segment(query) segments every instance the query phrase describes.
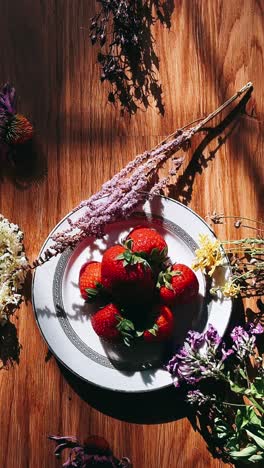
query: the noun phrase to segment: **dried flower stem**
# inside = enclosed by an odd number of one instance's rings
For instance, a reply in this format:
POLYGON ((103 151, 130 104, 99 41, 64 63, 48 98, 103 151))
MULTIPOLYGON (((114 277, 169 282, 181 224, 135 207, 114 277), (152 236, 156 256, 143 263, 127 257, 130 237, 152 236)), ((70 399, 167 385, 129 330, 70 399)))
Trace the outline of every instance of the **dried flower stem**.
MULTIPOLYGON (((185 150, 189 148, 192 137, 204 128, 207 123, 213 119, 245 92, 250 96, 254 86, 249 82, 216 110, 200 121, 197 125, 187 128, 190 124, 176 131, 154 148, 139 155, 110 180, 104 184, 98 192, 79 204, 74 211, 86 207, 86 212, 75 222, 69 221, 70 227, 62 232, 53 235, 54 244, 44 252, 42 256, 33 263, 33 268, 47 261, 52 257, 62 252, 69 247, 73 248, 81 241, 88 236, 102 237, 104 233, 104 228, 107 224, 115 222, 117 219, 124 218, 130 215, 138 205, 161 190, 169 182, 170 176, 162 180, 158 180, 159 169, 168 161, 171 156, 181 149, 185 150)), ((174 175, 183 163, 183 158, 179 158, 174 161, 174 167, 170 174, 174 175)))

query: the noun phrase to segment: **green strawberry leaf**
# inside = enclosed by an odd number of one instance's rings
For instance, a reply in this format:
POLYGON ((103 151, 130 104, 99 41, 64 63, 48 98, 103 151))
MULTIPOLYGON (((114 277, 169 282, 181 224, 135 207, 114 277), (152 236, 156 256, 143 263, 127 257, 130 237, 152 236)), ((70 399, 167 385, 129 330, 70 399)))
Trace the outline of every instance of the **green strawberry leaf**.
POLYGON ((171 274, 172 278, 174 276, 181 276, 182 274, 183 273, 179 270, 172 270, 170 274, 171 274))
POLYGON ((144 332, 145 331, 136 331, 136 336, 139 337, 143 336, 144 332))
POLYGON ((89 288, 85 289, 85 290, 90 297, 95 297, 97 296, 99 291, 96 289, 92 288, 89 288))
POLYGON ((121 335, 123 339, 123 342, 128 346, 130 346, 133 339, 134 339, 135 333, 135 328, 133 322, 125 318, 124 318, 117 314, 116 317, 118 323, 117 324, 117 328, 121 335))
POLYGON ((161 250, 160 250, 157 248, 153 248, 149 256, 150 263, 156 265, 158 265, 166 262, 168 258, 168 249, 169 248, 165 247, 161 250))
POLYGON ((133 240, 129 238, 129 239, 126 240, 123 244, 123 246, 127 249, 131 251, 133 246, 133 240))
POLYGON ((105 294, 106 292, 106 291, 102 284, 98 282, 95 283, 96 287, 97 288, 86 288, 85 290, 88 296, 86 300, 84 300, 88 303, 91 303, 95 301, 99 295, 101 296, 105 294))
POLYGON ((152 328, 148 329, 147 331, 153 335, 153 336, 157 336, 157 333, 159 329, 159 326, 155 323, 152 328))
POLYGON ((150 266, 146 258, 146 256, 144 252, 137 252, 135 253, 129 250, 125 250, 123 253, 118 255, 115 259, 118 260, 123 260, 123 264, 125 267, 129 265, 135 265, 139 263, 141 263, 144 267, 145 268, 150 268, 150 266))
POLYGON ((166 288, 171 290, 174 291, 174 289, 171 283, 172 281, 172 277, 177 275, 178 273, 172 270, 170 266, 165 272, 161 271, 158 276, 158 280, 156 285, 159 289, 161 286, 165 286, 166 288))
POLYGON ((124 253, 120 254, 114 258, 116 259, 114 260, 123 260, 124 258, 124 253))
POLYGON ((131 346, 131 340, 129 338, 125 337, 123 339, 124 344, 129 347, 131 346))

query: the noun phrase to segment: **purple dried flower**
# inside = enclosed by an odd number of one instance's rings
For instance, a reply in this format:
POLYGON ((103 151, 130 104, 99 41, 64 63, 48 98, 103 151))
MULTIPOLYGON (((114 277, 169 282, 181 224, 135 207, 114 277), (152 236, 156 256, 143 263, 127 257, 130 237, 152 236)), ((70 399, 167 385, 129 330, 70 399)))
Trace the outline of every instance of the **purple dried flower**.
POLYGON ((232 331, 230 335, 234 343, 238 342, 242 340, 247 340, 249 337, 248 333, 244 330, 244 328, 240 326, 236 326, 232 331))
POLYGON ((230 356, 234 354, 234 350, 232 349, 227 349, 226 351, 225 347, 225 343, 224 342, 221 349, 222 355, 222 362, 223 362, 230 356))
POLYGON ((254 333, 263 333, 262 328, 253 325, 248 327, 248 333, 244 328, 240 326, 236 326, 232 331, 230 335, 234 343, 232 347, 235 352, 238 359, 242 360, 251 355, 254 355, 254 350, 256 341, 256 337, 253 333, 253 330, 257 330, 254 333))
POLYGON ((201 348, 204 345, 205 341, 205 335, 197 332, 195 331, 190 330, 187 335, 186 341, 190 344, 191 348, 196 351, 197 350, 201 348))
POLYGON ((128 468, 132 466, 129 459, 125 457, 120 460, 114 457, 106 440, 101 437, 95 436, 89 437, 83 445, 73 436, 50 436, 49 438, 59 443, 54 452, 56 456, 60 456, 63 450, 68 448, 70 449, 69 458, 63 465, 64 468, 87 468, 91 466, 106 468, 128 468))
POLYGON ((251 335, 263 334, 264 332, 264 327, 259 323, 256 324, 256 325, 253 323, 249 323, 248 326, 248 333, 253 334, 251 335))
POLYGON ((210 324, 209 323, 208 329, 205 335, 206 339, 206 342, 210 345, 214 346, 218 346, 220 344, 221 340, 221 339, 216 329, 210 324))
MULTIPOLYGON (((183 346, 169 362, 166 368, 175 378, 175 386, 178 387, 182 381, 192 385, 197 383, 201 380, 210 377, 221 378, 221 372, 225 356, 221 356, 218 349, 218 346, 221 340, 217 332, 212 325, 209 325, 208 330, 204 333, 200 333, 193 331, 189 331, 185 342, 183 346)), ((227 352, 225 353, 229 355, 231 353, 227 352)))
POLYGON ((0 115, 1 117, 4 113, 7 118, 15 114, 16 113, 15 100, 15 88, 10 86, 10 84, 6 83, 2 88, 0 92, 0 115))
POLYGON ((208 395, 204 395, 200 390, 192 390, 187 393, 187 399, 186 397, 187 402, 191 404, 195 404, 199 406, 201 406, 207 403, 212 401, 214 398, 211 396, 210 398, 208 395))

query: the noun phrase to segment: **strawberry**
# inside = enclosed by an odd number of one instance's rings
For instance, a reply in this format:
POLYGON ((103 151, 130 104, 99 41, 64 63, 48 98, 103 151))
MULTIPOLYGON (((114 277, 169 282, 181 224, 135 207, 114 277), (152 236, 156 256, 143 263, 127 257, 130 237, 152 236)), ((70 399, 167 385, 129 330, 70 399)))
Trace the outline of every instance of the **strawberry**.
POLYGON ((141 227, 137 227, 131 231, 126 240, 125 246, 133 252, 136 252, 140 254, 145 254, 151 263, 155 263, 158 264, 164 262, 167 258, 168 249, 167 244, 163 237, 153 228, 141 227))
POLYGON ((181 304, 185 304, 193 302, 196 298, 198 294, 199 288, 199 284, 197 278, 195 274, 188 266, 181 264, 174 264, 165 271, 159 274, 157 286, 160 290, 160 298, 163 303, 168 305, 181 304))
POLYGON ((99 292, 102 288, 101 279, 101 262, 91 261, 93 262, 88 262, 84 264, 81 268, 79 275, 79 287, 81 295, 86 301, 91 301, 95 299, 99 292))
MULTIPOLYGON (((145 341, 150 342, 155 342, 164 341, 170 338, 173 332, 174 326, 174 316, 171 310, 168 306, 164 305, 159 305, 157 311, 156 310, 157 315, 154 324, 151 329, 145 330, 143 333, 143 337, 145 341)), ((137 334, 140 336, 140 333, 137 334)))
POLYGON ((134 326, 132 322, 124 318, 121 314, 120 308, 114 304, 110 303, 98 311, 91 317, 91 321, 93 328, 97 335, 104 339, 112 342, 114 341, 118 341, 122 339, 128 345, 130 344, 130 340, 133 339, 134 326))
POLYGON ((102 283, 105 288, 112 293, 115 298, 122 303, 129 304, 136 304, 149 302, 152 297, 154 289, 154 282, 151 269, 146 260, 127 250, 122 245, 115 245, 111 247, 104 253, 102 261, 102 283))

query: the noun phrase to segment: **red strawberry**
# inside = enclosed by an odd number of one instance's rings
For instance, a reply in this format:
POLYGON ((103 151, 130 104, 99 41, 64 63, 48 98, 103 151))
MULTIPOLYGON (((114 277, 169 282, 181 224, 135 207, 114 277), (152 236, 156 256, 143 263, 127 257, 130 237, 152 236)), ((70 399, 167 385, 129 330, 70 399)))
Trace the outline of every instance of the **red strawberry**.
POLYGON ((91 321, 93 328, 97 335, 106 340, 111 341, 117 341, 123 339, 125 343, 129 345, 132 338, 133 338, 134 326, 132 322, 122 317, 120 309, 114 304, 110 303, 101 309, 97 312, 91 317, 91 321))
POLYGON ((95 298, 102 287, 101 272, 101 262, 91 261, 93 262, 88 262, 83 265, 80 271, 79 278, 79 286, 80 292, 83 298, 87 301, 95 299, 95 298))
POLYGON ((102 285, 108 290, 120 301, 127 304, 136 304, 149 302, 151 300, 154 288, 154 282, 151 269, 146 261, 142 258, 131 252, 126 250, 122 245, 115 245, 111 247, 104 253, 102 261, 102 285))
POLYGON ((158 305, 158 313, 154 324, 152 328, 144 331, 143 337, 145 341, 149 342, 162 341, 166 340, 170 338, 173 332, 174 326, 174 316, 171 310, 168 306, 164 305, 158 305))
POLYGON ((185 304, 193 302, 197 297, 199 289, 199 284, 197 278, 195 274, 188 266, 181 264, 174 264, 173 266, 168 268, 165 272, 160 272, 157 285, 160 290, 160 297, 161 301, 165 304, 171 305, 178 304, 185 304))
POLYGON ((166 242, 162 236, 153 228, 141 227, 137 227, 133 229, 127 237, 126 246, 134 252, 142 253, 146 254, 150 261, 157 263, 160 263, 165 261, 167 257, 168 249, 166 242))

